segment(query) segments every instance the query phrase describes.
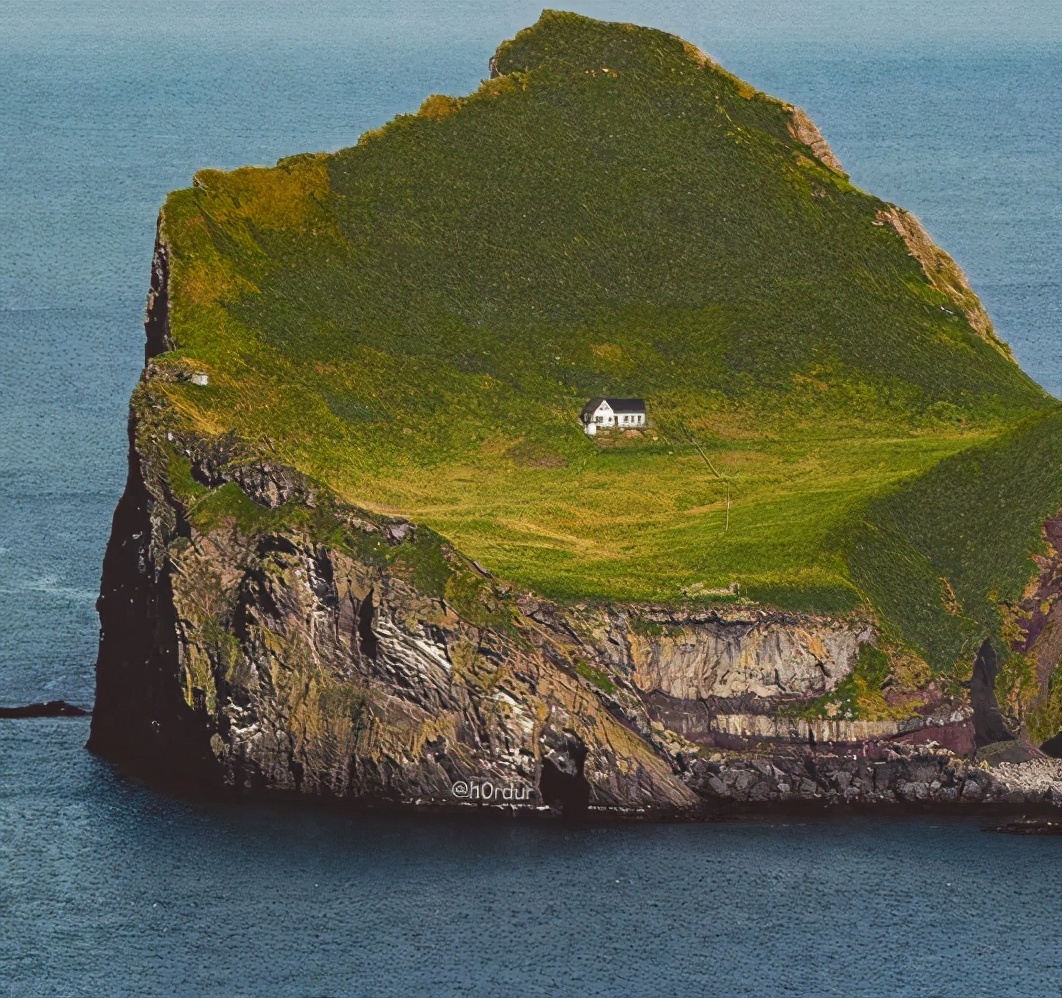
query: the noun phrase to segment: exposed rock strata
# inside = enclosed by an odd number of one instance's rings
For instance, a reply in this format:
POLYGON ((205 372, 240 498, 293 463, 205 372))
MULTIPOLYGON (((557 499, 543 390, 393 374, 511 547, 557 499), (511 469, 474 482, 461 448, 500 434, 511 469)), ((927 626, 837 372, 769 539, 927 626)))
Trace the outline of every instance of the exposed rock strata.
POLYGON ((708 814, 722 803, 789 800, 888 801, 1058 800, 1062 787, 1052 778, 988 772, 957 754, 973 751, 971 708, 953 704, 899 721, 793 720, 781 708, 827 693, 853 669, 862 646, 877 639, 866 619, 840 620, 745 607, 557 606, 527 593, 517 594, 427 530, 346 507, 292 469, 264 460, 229 437, 206 439, 189 433, 152 385, 173 373, 152 360, 168 348, 165 235, 160 232, 148 311, 148 366, 131 408, 129 474, 106 555, 100 600, 101 638, 91 748, 136 772, 170 783, 403 803, 452 804, 467 801, 665 814, 708 814), (227 489, 245 510, 204 516, 200 502, 227 489), (173 478, 176 467, 188 469, 183 494, 173 478))
POLYGON ((117 512, 99 606, 102 624, 98 704, 91 745, 102 753, 164 776, 239 787, 343 796, 452 802, 453 783, 478 781, 521 788, 538 804, 547 771, 555 784, 566 776, 593 806, 687 810, 700 800, 683 778, 682 739, 661 730, 651 714, 648 694, 661 685, 689 696, 725 697, 739 692, 822 693, 848 671, 869 630, 862 624, 740 610, 688 613, 649 608, 583 608, 568 615, 540 599, 512 596, 446 545, 410 524, 374 522, 353 509, 331 510, 349 536, 344 544, 324 544, 302 525, 245 534, 231 520, 200 527, 167 478, 175 454, 188 462, 194 480, 212 488, 234 483, 263 511, 295 501, 320 509, 328 499, 290 469, 244 464, 226 441, 189 441, 133 419, 130 482, 117 512), (427 592, 408 563, 437 553, 449 582, 441 591, 427 592))
POLYGON ((840 161, 816 125, 803 109, 788 104, 784 106, 790 115, 788 130, 791 135, 809 148, 824 165, 839 173, 843 173, 843 169, 840 161))
POLYGON ((754 615, 746 614, 725 623, 704 615, 692 617, 658 635, 628 635, 634 682, 643 692, 661 692, 673 698, 697 700, 712 696, 735 697, 747 694, 766 698, 789 694, 812 696, 826 692, 853 669, 860 645, 872 639, 873 630, 846 623, 762 613, 754 615))
POLYGON ((991 320, 960 267, 949 254, 936 244, 915 215, 895 205, 891 205, 877 212, 876 224, 889 226, 901 237, 910 255, 917 261, 929 283, 936 291, 945 296, 964 314, 972 329, 983 339, 1005 356, 1011 358, 1010 347, 996 335, 991 320))
MULTIPOLYGON (((1062 691, 1062 570, 1062 514, 1048 520, 1044 526, 1045 552, 1033 556, 1039 572, 1027 588, 1015 615, 1016 634, 1012 647, 1030 660, 1034 667, 1037 691, 1030 708, 1034 711, 1043 710, 1051 717, 1052 698, 1056 709, 1062 691)), ((1057 713, 1056 723, 1038 734, 1042 750, 1056 757, 1062 756, 1062 731, 1057 730, 1057 713)))
MULTIPOLYGON (((454 786, 509 788, 511 806, 559 805, 660 813, 702 813, 721 803, 789 800, 1062 802, 1062 780, 1047 759, 988 771, 933 742, 904 744, 911 733, 970 729, 969 708, 900 722, 793 721, 763 713, 786 696, 826 691, 850 669, 860 645, 874 637, 866 624, 735 609, 711 612, 642 607, 562 609, 533 597, 512 595, 440 541, 437 546, 452 583, 440 593, 427 592, 403 565, 403 552, 425 542, 425 532, 407 523, 377 523, 352 510, 337 510, 349 530, 396 556, 387 568, 378 556, 356 555, 350 544, 324 544, 302 525, 247 534, 230 522, 199 529, 166 478, 169 435, 133 423, 130 481, 118 510, 104 575, 98 697, 90 747, 145 775, 203 785, 411 803, 455 804, 454 786), (471 583, 474 599, 449 597, 471 583)), ((325 498, 289 469, 222 464, 229 450, 176 439, 198 480, 238 482, 262 509, 282 507, 284 495, 320 507, 325 498)))

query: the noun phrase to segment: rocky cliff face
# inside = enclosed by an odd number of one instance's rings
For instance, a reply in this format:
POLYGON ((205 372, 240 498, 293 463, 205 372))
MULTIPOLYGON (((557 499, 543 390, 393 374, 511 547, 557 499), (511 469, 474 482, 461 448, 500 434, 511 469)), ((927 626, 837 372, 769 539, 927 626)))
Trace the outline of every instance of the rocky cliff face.
POLYGON ((895 205, 877 212, 876 224, 889 226, 901 237, 911 257, 916 260, 933 288, 948 298, 965 316, 975 332, 1005 356, 1012 359, 1010 347, 997 336, 988 315, 962 270, 950 255, 936 245, 919 220, 911 213, 895 205))
POLYGON ((168 783, 415 804, 495 803, 666 814, 710 812, 720 801, 797 799, 896 800, 1062 799, 1062 784, 1052 779, 1006 783, 939 745, 971 748, 971 710, 955 703, 929 715, 876 723, 787 719, 786 709, 834 689, 877 636, 871 622, 785 614, 749 607, 561 606, 513 591, 425 528, 347 507, 301 475, 250 452, 231 437, 209 438, 190 433, 154 386, 175 373, 152 362, 167 347, 166 246, 159 239, 148 311, 148 364, 131 406, 129 474, 106 555, 99 607, 101 626, 97 696, 90 747, 130 770, 168 783))

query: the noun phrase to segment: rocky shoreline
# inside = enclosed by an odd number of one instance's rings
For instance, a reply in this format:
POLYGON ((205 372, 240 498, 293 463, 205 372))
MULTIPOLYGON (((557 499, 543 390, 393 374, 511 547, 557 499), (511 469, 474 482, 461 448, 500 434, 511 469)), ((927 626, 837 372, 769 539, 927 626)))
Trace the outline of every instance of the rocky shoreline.
POLYGON ((1062 806, 1062 764, 1058 760, 1041 758, 1019 763, 1002 763, 993 767, 931 747, 891 745, 876 759, 866 753, 864 746, 852 746, 853 751, 844 754, 814 753, 797 749, 782 750, 765 759, 720 758, 698 762, 698 790, 706 796, 735 802, 804 800, 809 801, 886 804, 898 802, 950 804, 967 803, 1062 806))

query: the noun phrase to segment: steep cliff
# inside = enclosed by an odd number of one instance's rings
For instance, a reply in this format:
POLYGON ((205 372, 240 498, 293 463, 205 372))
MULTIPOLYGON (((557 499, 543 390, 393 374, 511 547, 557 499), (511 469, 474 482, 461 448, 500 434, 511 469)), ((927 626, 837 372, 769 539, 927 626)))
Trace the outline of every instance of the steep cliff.
POLYGON ((229 435, 206 438, 189 433, 159 390, 172 375, 151 363, 165 343, 164 287, 155 287, 148 313, 148 368, 131 404, 129 480, 115 515, 100 595, 101 642, 90 748, 142 776, 184 789, 224 788, 427 805, 481 804, 654 814, 711 814, 723 803, 810 800, 1058 801, 1062 787, 1048 770, 989 773, 973 763, 973 711, 960 699, 887 721, 797 717, 851 675, 878 635, 864 614, 843 618, 775 611, 756 606, 556 605, 495 578, 427 528, 353 508, 291 468, 267 462, 229 435))
POLYGON ((693 47, 664 34, 550 12, 497 51, 490 80, 470 98, 439 97, 334 156, 294 157, 269 170, 203 171, 161 211, 148 300, 146 368, 131 402, 129 472, 103 565, 97 695, 89 747, 132 771, 171 785, 410 803, 701 815, 738 801, 1062 800, 1057 772, 1029 741, 1049 739, 1059 721, 1057 512, 1062 503, 1058 407, 1018 370, 958 268, 909 215, 855 189, 807 115, 738 81, 693 47), (577 427, 580 399, 602 390, 647 395, 652 423, 646 435, 592 443, 577 427))
POLYGON ((899 721, 872 722, 787 719, 781 708, 827 693, 850 673, 875 631, 866 623, 730 607, 713 611, 622 605, 561 608, 495 580, 428 530, 347 507, 288 468, 243 462, 231 439, 199 441, 176 433, 148 378, 137 391, 131 428, 130 474, 104 565, 97 697, 90 747, 134 772, 175 786, 282 792, 424 804, 458 804, 471 798, 508 806, 612 809, 624 813, 711 813, 713 802, 833 798, 847 800, 1058 800, 1062 787, 1047 775, 1031 785, 1025 772, 1002 780, 945 749, 912 747, 932 736, 969 741, 971 710, 956 704, 899 721))

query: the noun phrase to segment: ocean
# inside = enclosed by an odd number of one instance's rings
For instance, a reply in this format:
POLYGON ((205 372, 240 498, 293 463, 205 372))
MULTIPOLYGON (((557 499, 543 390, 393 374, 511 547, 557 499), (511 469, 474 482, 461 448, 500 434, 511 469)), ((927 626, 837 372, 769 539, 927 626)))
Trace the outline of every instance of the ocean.
MULTIPOLYGON (((172 801, 126 781, 84 751, 86 719, 0 722, 0 995, 652 995, 1054 995, 1062 984, 1062 870, 1057 841, 984 835, 977 819, 839 817, 721 824, 585 828, 172 801)), ((61 698, 91 707, 97 625, 94 604, 111 515, 125 479, 127 399, 142 366, 142 317, 157 210, 168 190, 188 184, 195 169, 270 162, 299 151, 339 148, 433 92, 463 94, 476 87, 498 42, 538 18, 538 5, 510 0, 361 0, 307 4, 184 0, 0 0, 0 705, 61 698)), ((755 86, 807 108, 858 185, 914 211, 960 263, 1023 367, 1053 394, 1062 396, 1062 100, 1062 6, 1055 0, 1008 3, 944 0, 641 2, 575 2, 581 13, 654 25, 684 35, 755 86)))

